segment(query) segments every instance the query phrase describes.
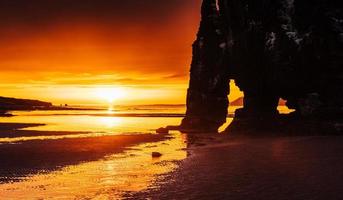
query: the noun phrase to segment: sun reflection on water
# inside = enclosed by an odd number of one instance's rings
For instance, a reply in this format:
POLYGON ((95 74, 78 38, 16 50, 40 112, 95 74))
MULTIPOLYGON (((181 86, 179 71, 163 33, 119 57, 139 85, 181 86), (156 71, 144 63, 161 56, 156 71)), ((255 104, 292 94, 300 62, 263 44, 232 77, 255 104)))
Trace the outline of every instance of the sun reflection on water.
MULTIPOLYGON (((44 126, 38 126, 26 128, 22 130, 43 131, 63 131, 84 132, 107 133, 111 135, 115 134, 130 133, 144 133, 151 132, 155 129, 167 124, 175 125, 180 123, 181 118, 176 118, 156 117, 152 118, 132 117, 117 117, 109 115, 105 115, 96 113, 87 114, 90 112, 88 110, 85 115, 80 115, 74 111, 64 111, 62 115, 57 112, 50 112, 50 116, 48 110, 44 116, 38 110, 33 112, 25 112, 19 113, 14 117, 1 119, 1 123, 30 123, 47 124, 44 126), (33 114, 38 113, 37 116, 33 114)), ((107 112, 116 112, 114 111, 104 111, 107 112)))
POLYGON ((123 121, 122 118, 116 117, 103 117, 101 118, 100 119, 101 123, 107 127, 110 128, 112 128, 120 125, 122 122, 123 121))
POLYGON ((119 198, 126 192, 131 192, 140 191, 152 187, 158 176, 171 172, 178 166, 174 161, 182 160, 187 157, 187 153, 183 150, 186 146, 185 138, 180 133, 173 133, 173 138, 169 140, 161 142, 143 144, 133 148, 124 153, 112 155, 98 161, 85 163, 73 166, 66 167, 58 171, 45 174, 35 175, 20 182, 0 185, 0 193, 2 198, 7 199, 53 199, 56 197, 68 199, 115 199, 119 198), (152 160, 151 153, 157 151, 163 154, 162 158, 152 160))

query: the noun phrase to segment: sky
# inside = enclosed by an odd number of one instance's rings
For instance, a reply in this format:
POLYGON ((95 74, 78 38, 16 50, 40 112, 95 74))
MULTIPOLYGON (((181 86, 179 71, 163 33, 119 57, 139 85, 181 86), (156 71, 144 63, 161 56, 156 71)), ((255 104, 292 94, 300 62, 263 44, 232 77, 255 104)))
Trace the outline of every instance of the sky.
MULTIPOLYGON (((70 0, 0 0, 0 95, 14 97, 46 100, 58 104, 100 104, 109 101, 116 104, 184 103, 187 88, 189 67, 191 60, 191 45, 195 37, 199 22, 201 0, 70 0)), ((233 96, 240 96, 236 88, 233 96)))

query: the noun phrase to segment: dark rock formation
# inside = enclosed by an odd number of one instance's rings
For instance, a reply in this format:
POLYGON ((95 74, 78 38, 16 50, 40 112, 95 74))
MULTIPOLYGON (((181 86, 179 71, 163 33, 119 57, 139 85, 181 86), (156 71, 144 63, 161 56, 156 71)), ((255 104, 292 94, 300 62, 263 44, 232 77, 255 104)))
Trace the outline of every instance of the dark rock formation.
POLYGON ((244 94, 244 108, 236 111, 236 118, 273 118, 278 116, 277 107, 280 98, 286 99, 288 107, 295 109, 299 116, 331 116, 336 119, 342 117, 343 107, 343 4, 333 0, 265 0, 261 1, 251 0, 203 0, 202 18, 197 39, 194 44, 193 51, 193 60, 191 68, 191 79, 188 92, 187 107, 187 115, 183 123, 198 128, 207 126, 216 129, 223 123, 227 104, 226 97, 228 89, 228 80, 233 78, 244 94), (201 123, 191 123, 196 121, 201 123))
POLYGON ((229 92, 227 65, 226 63, 227 59, 227 44, 225 35, 225 29, 223 29, 223 24, 216 6, 216 0, 204 0, 201 13, 202 17, 197 38, 193 45, 193 58, 191 66, 189 87, 187 97, 187 111, 186 116, 182 122, 181 126, 184 130, 189 128, 210 131, 216 130, 221 124, 225 123, 227 114, 228 100, 227 96, 229 92))

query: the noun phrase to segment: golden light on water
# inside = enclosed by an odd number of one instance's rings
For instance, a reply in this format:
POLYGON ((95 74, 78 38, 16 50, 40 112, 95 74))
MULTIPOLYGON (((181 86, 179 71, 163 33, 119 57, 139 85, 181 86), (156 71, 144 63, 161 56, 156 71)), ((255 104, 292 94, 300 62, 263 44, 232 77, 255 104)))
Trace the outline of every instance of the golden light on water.
MULTIPOLYGON (((25 128, 22 130, 31 131, 50 131, 54 132, 58 131, 75 132, 90 132, 83 137, 92 136, 99 136, 96 134, 105 135, 116 135, 124 133, 140 133, 155 132, 155 129, 168 124, 174 125, 180 122, 181 118, 171 118, 157 117, 146 119, 148 118, 134 117, 119 117, 111 116, 111 114, 117 111, 88 111, 86 115, 82 115, 82 111, 69 111, 50 111, 14 112, 15 117, 1 119, 3 123, 34 123, 32 124, 43 123, 47 125, 43 126, 38 126, 25 128)), ((3 138, 1 142, 11 142, 27 140, 46 139, 60 139, 67 136, 52 136, 39 136, 39 138, 29 137, 19 138, 3 138)), ((73 134, 67 137, 75 137, 73 134)))
MULTIPOLYGON (((57 170, 43 170, 37 173, 33 170, 31 175, 21 177, 19 172, 18 181, 11 182, 0 184, 0 199, 52 199, 55 197, 64 197, 60 199, 120 199, 127 191, 132 192, 138 192, 157 185, 160 178, 176 169, 178 164, 174 161, 184 160, 187 156, 187 152, 184 150, 187 146, 186 139, 182 134, 178 133, 172 132, 172 138, 168 140, 135 145, 118 154, 109 152, 107 156, 93 161, 91 160, 80 163, 63 166, 57 170), (159 158, 151 158, 151 152, 160 152, 163 156, 159 158)), ((137 134, 152 132, 152 128, 160 127, 165 124, 175 124, 179 122, 180 118, 156 118, 120 117, 108 116, 107 111, 87 111, 85 115, 83 111, 79 111, 49 111, 17 112, 15 117, 3 119, 5 122, 12 123, 20 122, 33 123, 42 122, 48 125, 27 128, 24 130, 57 131, 73 131, 57 135, 52 134, 19 136, 14 138, 1 138, 0 145, 5 145, 9 143, 16 145, 20 145, 23 143, 38 142, 38 140, 47 143, 53 141, 62 145, 64 139, 73 140, 93 139, 98 141, 98 144, 110 136, 115 137, 116 134, 137 134), (96 139, 101 137, 101 141, 96 139)), ((97 143, 88 143, 90 149, 97 148, 97 143)), ((117 148, 115 142, 112 148, 117 148)), ((75 148, 80 147, 78 142, 75 148)), ((81 145, 80 148, 86 147, 81 145)))
POLYGON ((48 173, 43 172, 40 174, 25 178, 19 182, 15 182, 0 185, 0 199, 43 199, 50 197, 62 196, 62 199, 120 199, 124 193, 128 191, 135 192, 141 191, 149 187, 153 187, 158 177, 175 170, 177 166, 175 162, 187 158, 187 152, 180 149, 186 148, 185 138, 180 134, 173 134, 174 138, 163 142, 148 143, 136 146, 131 150, 118 154, 110 155, 98 161, 88 162, 62 168, 62 169, 48 173), (161 158, 156 160, 151 158, 151 151, 157 151, 163 154, 161 158))
POLYGON ((122 121, 123 121, 122 118, 116 117, 104 117, 100 119, 102 124, 109 128, 111 128, 121 125, 122 121))

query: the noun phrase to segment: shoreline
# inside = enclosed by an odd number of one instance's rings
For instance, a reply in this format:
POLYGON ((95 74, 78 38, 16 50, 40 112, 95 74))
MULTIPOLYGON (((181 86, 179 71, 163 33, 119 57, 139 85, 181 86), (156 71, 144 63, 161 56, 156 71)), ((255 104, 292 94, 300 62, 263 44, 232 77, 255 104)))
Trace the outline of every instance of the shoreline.
MULTIPOLYGON (((165 166, 163 159, 169 156, 168 162, 173 161, 173 157, 166 152, 161 158, 153 158, 151 153, 165 148, 164 144, 176 139, 182 141, 183 147, 178 149, 184 153, 186 157, 178 160, 175 168, 164 173, 157 173, 144 190, 124 190, 123 199, 144 199, 148 198, 159 199, 181 199, 185 197, 192 199, 206 198, 211 199, 257 199, 310 199, 319 198, 340 199, 341 195, 343 172, 341 168, 343 164, 343 139, 342 135, 325 134, 327 130, 316 129, 318 134, 307 135, 295 126, 291 128, 283 130, 287 135, 271 135, 264 130, 249 129, 244 135, 240 126, 237 130, 239 134, 229 133, 177 134, 155 134, 100 136, 95 137, 36 140, 14 143, 0 144, 0 185, 28 180, 41 174, 50 174, 63 168, 77 166, 94 161, 101 161, 108 156, 129 152, 125 157, 129 159, 140 153, 149 158, 145 162, 150 163, 149 167, 157 165, 165 166), (138 145, 146 145, 147 150, 135 149, 138 145), (147 144, 156 142, 161 144, 147 144)), ((67 132, 35 131, 15 130, 21 127, 37 126, 41 124, 0 123, 0 131, 2 126, 8 130, 2 132, 3 136, 12 134, 32 136, 61 134, 60 135, 76 134, 78 132, 67 132)), ((110 166, 109 172, 114 172, 118 168, 110 166)), ((141 164, 137 163, 136 167, 140 168, 141 164)), ((90 134, 85 132, 78 134, 90 134)), ((114 184, 112 188, 118 188, 114 184)), ((98 173, 97 168, 94 173, 98 173)))
MULTIPOLYGON (((139 135, 122 135, 104 136, 77 138, 67 138, 55 140, 51 139, 43 140, 35 140, 23 141, 15 143, 0 143, 0 184, 21 180, 27 176, 35 175, 35 174, 43 172, 48 173, 70 165, 76 165, 80 163, 94 161, 101 159, 108 155, 120 153, 132 147, 140 144, 163 141, 169 138, 169 134, 143 134, 139 135)), ((17 129, 35 126, 40 126, 44 124, 41 124, 0 123, 0 131, 1 129, 0 138, 6 137, 14 134, 17 136, 40 136, 53 135, 76 134, 88 134, 84 132, 69 132, 29 131, 19 130, 17 129)))
MULTIPOLYGON (((18 131, 18 129, 20 129, 32 127, 43 126, 47 124, 33 123, 4 123, 0 122, 0 130, 5 131, 12 131, 10 132, 18 131)), ((0 138, 2 136, 1 134, 4 134, 2 133, 0 134, 0 138)))

